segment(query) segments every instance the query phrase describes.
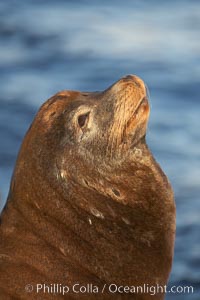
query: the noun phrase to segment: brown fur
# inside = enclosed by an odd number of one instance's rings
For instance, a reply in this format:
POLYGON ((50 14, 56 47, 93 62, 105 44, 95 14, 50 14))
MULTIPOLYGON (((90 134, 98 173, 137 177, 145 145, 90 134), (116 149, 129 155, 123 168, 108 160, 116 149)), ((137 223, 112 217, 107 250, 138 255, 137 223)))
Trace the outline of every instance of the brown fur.
MULTIPOLYGON (((145 86, 142 80, 135 76, 130 75, 123 78, 103 92, 87 93, 64 91, 55 95, 41 107, 24 139, 17 161, 11 184, 8 200, 1 217, 0 238, 0 299, 63 299, 62 295, 56 293, 56 298, 51 294, 25 292, 25 285, 44 283, 48 284, 59 283, 71 286, 77 282, 84 284, 91 283, 100 287, 114 283, 121 286, 158 285, 164 286, 167 282, 171 268, 174 246, 175 224, 175 208, 172 189, 166 177, 154 159, 145 142, 146 129, 149 113, 149 107, 145 86), (80 115, 85 119, 85 125, 78 124, 80 115)), ((164 294, 158 293, 154 296, 147 294, 111 294, 107 292, 98 295, 98 299, 163 299, 164 294)), ((83 295, 71 293, 65 295, 64 300, 77 298, 96 299, 96 294, 83 295)))

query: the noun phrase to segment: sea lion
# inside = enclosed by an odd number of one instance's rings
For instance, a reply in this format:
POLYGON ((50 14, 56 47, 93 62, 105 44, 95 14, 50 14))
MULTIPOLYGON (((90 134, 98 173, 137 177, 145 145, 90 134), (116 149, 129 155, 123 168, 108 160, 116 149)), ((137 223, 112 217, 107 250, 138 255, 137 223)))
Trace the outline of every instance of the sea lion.
POLYGON ((63 91, 56 94, 41 107, 25 137, 17 160, 6 205, 1 217, 0 238, 0 299, 78 299, 83 296, 87 299, 141 299, 162 299, 171 268, 173 255, 175 230, 175 207, 172 189, 168 180, 153 157, 145 142, 146 130, 150 111, 146 86, 141 79, 132 74, 122 78, 103 92, 93 92, 63 91))

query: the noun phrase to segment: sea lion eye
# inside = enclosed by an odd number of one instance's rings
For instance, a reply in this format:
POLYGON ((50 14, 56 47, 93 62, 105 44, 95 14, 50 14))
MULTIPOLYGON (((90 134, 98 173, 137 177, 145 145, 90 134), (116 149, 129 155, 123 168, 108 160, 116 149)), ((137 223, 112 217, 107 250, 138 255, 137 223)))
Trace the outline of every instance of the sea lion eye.
POLYGON ((78 117, 78 123, 80 127, 81 128, 82 128, 87 124, 89 117, 89 112, 85 113, 87 114, 83 114, 78 117))

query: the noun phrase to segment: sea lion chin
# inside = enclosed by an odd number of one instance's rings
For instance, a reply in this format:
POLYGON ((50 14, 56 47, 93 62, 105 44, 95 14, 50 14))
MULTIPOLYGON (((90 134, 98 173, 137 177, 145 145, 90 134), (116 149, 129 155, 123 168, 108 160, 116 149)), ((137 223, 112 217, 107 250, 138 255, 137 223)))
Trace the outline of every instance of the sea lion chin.
MULTIPOLYGON (((173 257, 175 229, 175 208, 173 194, 169 181, 155 160, 146 144, 145 138, 150 110, 146 86, 141 79, 131 74, 122 78, 103 92, 95 92, 63 91, 58 93, 42 105, 25 137, 17 159, 7 202, 2 214, 0 231, 1 243, 0 250, 1 270, 0 295, 6 299, 26 299, 27 294, 24 289, 27 284, 31 284, 34 290, 28 294, 29 299, 51 299, 52 295, 41 291, 37 293, 37 284, 44 283, 48 285, 55 283, 68 286, 70 291, 66 295, 56 294, 57 299, 79 299, 80 295, 73 292, 73 286, 78 282, 83 285, 92 284, 96 286, 102 291, 102 287, 106 287, 100 299, 110 299, 111 293, 108 287, 112 284, 119 286, 160 286, 153 299, 164 299, 164 287, 168 280, 173 257)), ((114 295, 116 299, 148 299, 152 297, 147 290, 132 294, 131 290, 123 295, 118 289, 114 295)), ((94 295, 89 293, 86 299, 94 299, 94 295)))

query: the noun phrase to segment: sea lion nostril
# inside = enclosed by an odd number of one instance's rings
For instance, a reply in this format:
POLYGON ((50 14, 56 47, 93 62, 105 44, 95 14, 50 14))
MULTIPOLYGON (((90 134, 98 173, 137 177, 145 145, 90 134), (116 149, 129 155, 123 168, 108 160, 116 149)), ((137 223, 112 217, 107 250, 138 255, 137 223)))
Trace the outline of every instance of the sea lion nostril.
POLYGON ((141 79, 134 75, 128 75, 124 77, 123 76, 123 81, 126 82, 133 82, 131 83, 135 85, 135 86, 140 88, 141 86, 140 80, 141 81, 142 81, 141 79))
POLYGON ((123 78, 129 80, 134 80, 134 76, 132 75, 128 75, 123 78))

